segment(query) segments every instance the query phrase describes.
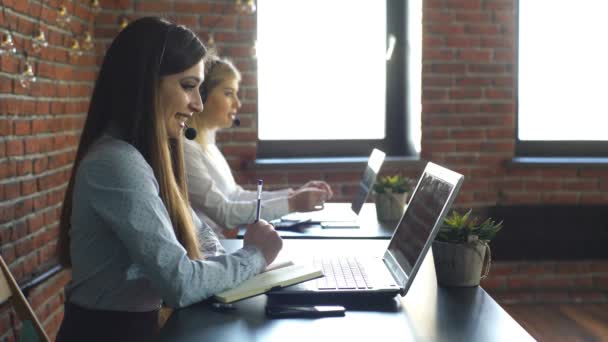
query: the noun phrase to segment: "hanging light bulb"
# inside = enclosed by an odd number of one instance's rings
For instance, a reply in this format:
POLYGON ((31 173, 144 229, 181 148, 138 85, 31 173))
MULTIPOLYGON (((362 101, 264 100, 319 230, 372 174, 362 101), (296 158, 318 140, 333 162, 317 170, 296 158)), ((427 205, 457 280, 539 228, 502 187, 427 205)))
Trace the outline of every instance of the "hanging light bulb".
POLYGON ((239 14, 243 13, 245 9, 245 5, 246 6, 243 2, 243 0, 236 0, 234 7, 236 13, 237 12, 239 14))
POLYGON ((250 15, 256 12, 257 8, 255 3, 254 0, 247 0, 247 2, 245 6, 243 6, 243 8, 242 13, 245 14, 250 15))
POLYGON ((58 8, 57 13, 57 20, 56 18, 57 23, 60 27, 64 27, 68 25, 70 23, 71 19, 71 18, 66 7, 67 6, 62 5, 58 8))
POLYGON ((123 15, 120 19, 119 24, 119 31, 122 31, 129 23, 128 18, 124 16, 123 15))
POLYGON ((253 59, 257 58, 257 41, 254 41, 254 43, 251 48, 250 50, 250 54, 253 59))
POLYGON ((99 14, 101 11, 101 6, 99 0, 90 0, 90 5, 92 13, 95 15, 99 14))
POLYGON ((77 38, 73 38, 72 41, 69 51, 69 53, 70 57, 75 58, 77 58, 83 54, 80 45, 77 38))
POLYGON ((43 30, 39 28, 35 33, 33 36, 32 41, 32 48, 34 52, 38 53, 43 49, 41 48, 45 48, 48 46, 48 42, 46 39, 45 34, 43 30))
POLYGON ((0 55, 1 55, 8 54, 6 55, 16 54, 17 51, 13 40, 12 34, 9 32, 2 34, 2 39, 0 43, 0 55))
POLYGON ((216 43, 214 38, 214 34, 211 32, 210 34, 209 32, 207 43, 207 48, 211 49, 215 49, 216 47, 216 43))
POLYGON ((86 31, 83 35, 83 40, 81 45, 82 49, 87 51, 91 50, 94 46, 93 39, 91 33, 88 31, 86 31))
POLYGON ((33 67, 30 61, 26 59, 23 65, 23 69, 18 78, 20 86, 24 88, 29 88, 31 84, 37 81, 37 79, 34 73, 33 68, 33 67))

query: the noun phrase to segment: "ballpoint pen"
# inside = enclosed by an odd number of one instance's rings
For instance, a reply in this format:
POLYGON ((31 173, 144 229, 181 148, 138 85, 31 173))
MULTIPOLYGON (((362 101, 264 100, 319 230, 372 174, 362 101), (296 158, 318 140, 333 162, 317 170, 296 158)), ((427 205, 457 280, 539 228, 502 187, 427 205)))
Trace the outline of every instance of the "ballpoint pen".
POLYGON ((261 180, 258 180, 257 191, 257 200, 256 217, 255 222, 258 222, 260 218, 261 210, 261 196, 262 192, 263 180, 259 179, 261 180))

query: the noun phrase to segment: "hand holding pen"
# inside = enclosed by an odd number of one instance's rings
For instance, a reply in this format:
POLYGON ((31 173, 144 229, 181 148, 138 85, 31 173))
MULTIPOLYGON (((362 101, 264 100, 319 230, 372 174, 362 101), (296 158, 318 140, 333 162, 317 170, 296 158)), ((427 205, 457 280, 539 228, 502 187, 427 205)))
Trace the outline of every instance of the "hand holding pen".
POLYGON ((258 180, 257 191, 257 202, 256 213, 256 217, 254 222, 258 222, 260 220, 261 210, 261 196, 262 192, 263 180, 259 179, 261 180, 258 180))
POLYGON ((263 181, 258 179, 256 216, 255 223, 248 225, 243 240, 243 246, 252 245, 260 249, 266 260, 267 264, 272 263, 281 249, 282 247, 282 240, 272 225, 263 220, 260 220, 261 210, 261 198, 263 181))

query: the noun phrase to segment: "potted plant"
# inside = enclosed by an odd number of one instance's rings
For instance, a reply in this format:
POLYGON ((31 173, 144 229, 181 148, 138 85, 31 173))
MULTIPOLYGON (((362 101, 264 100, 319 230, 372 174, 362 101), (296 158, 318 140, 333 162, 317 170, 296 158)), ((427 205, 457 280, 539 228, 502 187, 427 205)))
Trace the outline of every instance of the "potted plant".
POLYGON ((437 278, 440 285, 447 286, 478 286, 481 279, 485 278, 489 272, 491 261, 491 251, 488 243, 492 240, 503 225, 502 221, 497 223, 490 218, 482 221, 472 215, 472 209, 462 215, 454 209, 445 219, 432 246, 437 278))
POLYGON ((400 174, 396 174, 391 176, 383 176, 374 184, 373 188, 375 196, 376 211, 378 220, 385 221, 395 221, 400 219, 408 199, 408 197, 411 187, 409 179, 400 174))

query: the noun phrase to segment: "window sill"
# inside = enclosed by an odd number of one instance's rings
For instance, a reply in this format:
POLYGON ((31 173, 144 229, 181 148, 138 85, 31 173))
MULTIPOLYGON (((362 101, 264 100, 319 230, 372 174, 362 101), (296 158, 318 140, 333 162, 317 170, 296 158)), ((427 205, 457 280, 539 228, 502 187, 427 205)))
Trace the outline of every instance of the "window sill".
MULTIPOLYGON (((317 170, 334 169, 349 169, 354 167, 363 169, 367 163, 368 157, 321 157, 317 158, 265 158, 257 159, 248 165, 248 168, 261 170, 266 169, 274 169, 278 167, 285 169, 313 169, 317 170)), ((427 163, 418 156, 410 157, 386 157, 382 168, 390 168, 423 166, 427 163)))
POLYGON ((604 157, 515 157, 506 164, 509 166, 595 166, 604 167, 608 166, 608 158, 604 157))

